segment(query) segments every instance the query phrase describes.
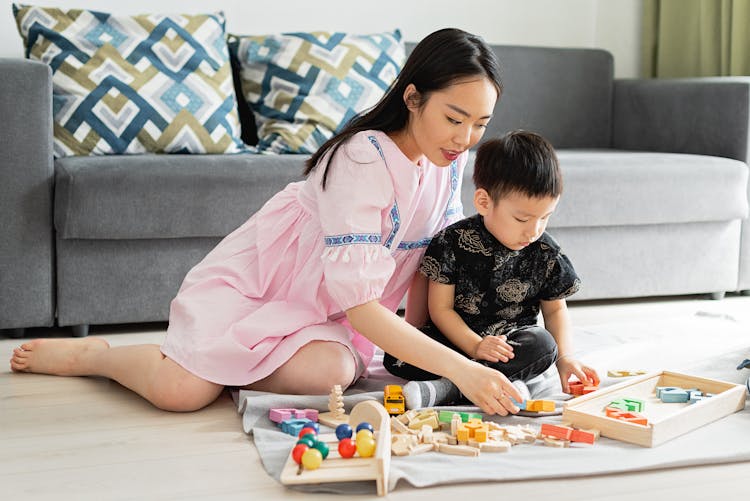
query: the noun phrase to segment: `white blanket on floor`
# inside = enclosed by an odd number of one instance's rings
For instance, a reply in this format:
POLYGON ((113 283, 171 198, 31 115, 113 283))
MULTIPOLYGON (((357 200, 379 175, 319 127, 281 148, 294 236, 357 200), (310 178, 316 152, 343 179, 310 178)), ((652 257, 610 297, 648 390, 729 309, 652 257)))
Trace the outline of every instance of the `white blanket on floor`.
MULTIPOLYGON (((602 437, 593 447, 559 449, 535 444, 522 444, 513 447, 509 453, 489 453, 470 458, 434 453, 392 458, 389 491, 402 480, 416 487, 456 483, 538 479, 604 474, 630 471, 750 460, 750 407, 654 448, 645 448, 602 437)), ((627 323, 609 324, 575 330, 575 339, 580 358, 604 376, 608 370, 639 369, 654 371, 667 370, 744 384, 750 370, 736 371, 737 364, 750 356, 750 327, 728 316, 697 312, 692 315, 646 322, 635 320, 627 323)), ((265 469, 276 480, 296 439, 283 433, 268 418, 269 408, 315 408, 325 412, 328 399, 324 396, 292 396, 249 391, 235 393, 245 432, 252 434, 265 469)), ((382 399, 383 385, 399 381, 385 372, 381 367, 373 366, 370 378, 362 380, 345 394, 346 411, 363 399, 382 399)), ((560 390, 557 371, 553 368, 528 384, 533 398, 555 400, 560 403, 567 398, 560 390)), ((311 492, 358 493, 375 493, 374 481, 297 486, 293 488, 311 492)), ((514 416, 488 418, 504 424, 523 424, 560 423, 560 416, 529 417, 514 416)), ((602 387, 622 380, 604 377, 602 387)))

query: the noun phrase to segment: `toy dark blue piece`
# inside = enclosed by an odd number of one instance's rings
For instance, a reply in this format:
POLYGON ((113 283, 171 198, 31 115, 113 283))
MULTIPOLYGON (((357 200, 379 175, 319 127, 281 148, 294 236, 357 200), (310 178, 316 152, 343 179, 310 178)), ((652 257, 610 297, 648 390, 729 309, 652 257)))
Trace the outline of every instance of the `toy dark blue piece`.
POLYGON ((370 431, 370 432, 374 432, 374 428, 373 427, 370 423, 366 422, 362 422, 357 425, 356 430, 358 432, 363 429, 366 429, 370 431))
POLYGON ((337 426, 335 432, 336 436, 339 441, 345 438, 352 438, 353 433, 352 429, 350 425, 345 423, 337 426))

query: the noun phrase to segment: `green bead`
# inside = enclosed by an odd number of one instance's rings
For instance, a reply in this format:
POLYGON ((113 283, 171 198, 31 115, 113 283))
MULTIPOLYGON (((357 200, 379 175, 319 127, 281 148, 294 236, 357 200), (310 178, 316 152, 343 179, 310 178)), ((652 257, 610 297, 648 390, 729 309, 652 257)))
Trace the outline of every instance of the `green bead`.
POLYGON ((323 460, 324 459, 326 459, 329 453, 329 446, 325 443, 320 441, 316 441, 313 446, 313 447, 321 452, 323 460))

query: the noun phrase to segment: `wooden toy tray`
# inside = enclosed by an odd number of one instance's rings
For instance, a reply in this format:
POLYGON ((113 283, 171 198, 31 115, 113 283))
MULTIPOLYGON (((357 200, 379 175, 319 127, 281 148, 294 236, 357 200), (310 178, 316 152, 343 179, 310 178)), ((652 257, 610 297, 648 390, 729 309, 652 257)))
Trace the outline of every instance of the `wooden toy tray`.
POLYGON ((371 423, 375 429, 376 449, 374 456, 367 458, 356 457, 348 458, 342 458, 338 452, 338 441, 334 433, 322 434, 317 439, 324 441, 330 448, 329 455, 316 470, 300 470, 299 467, 289 455, 280 476, 281 483, 289 485, 332 482, 343 482, 365 480, 375 480, 378 496, 384 496, 387 492, 391 453, 391 443, 390 418, 382 405, 373 401, 363 401, 354 406, 349 417, 349 422, 354 426, 364 421, 371 423))
POLYGON ((726 382, 687 375, 666 371, 635 377, 623 382, 568 401, 564 405, 562 419, 577 428, 591 428, 599 430, 602 436, 647 447, 653 447, 733 413, 745 407, 746 392, 744 386, 726 382), (604 409, 608 403, 620 398, 633 398, 643 400, 646 406, 640 413, 648 419, 648 425, 644 426, 626 422, 605 416, 604 409), (684 388, 696 388, 705 393, 711 393, 715 395, 693 404, 683 403, 664 403, 655 396, 656 386, 674 386, 684 388))

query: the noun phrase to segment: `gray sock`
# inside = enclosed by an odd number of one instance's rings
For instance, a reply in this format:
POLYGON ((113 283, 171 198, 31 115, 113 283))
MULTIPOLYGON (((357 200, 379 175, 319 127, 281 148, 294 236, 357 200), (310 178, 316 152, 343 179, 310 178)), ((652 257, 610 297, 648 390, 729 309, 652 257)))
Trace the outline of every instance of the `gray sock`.
POLYGON ((456 402, 461 399, 461 394, 458 388, 447 378, 436 379, 438 380, 424 381, 410 381, 403 386, 403 392, 407 409, 417 409, 439 405, 444 405, 456 402))

